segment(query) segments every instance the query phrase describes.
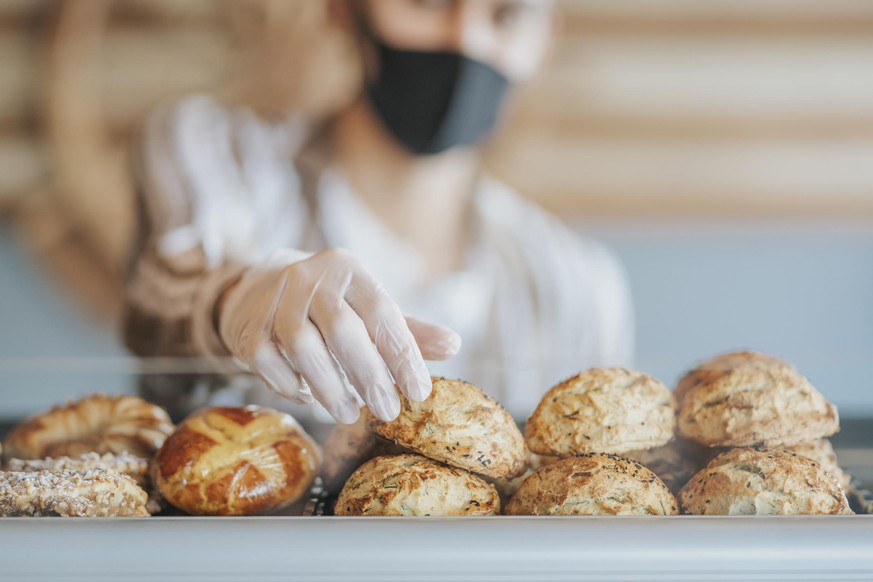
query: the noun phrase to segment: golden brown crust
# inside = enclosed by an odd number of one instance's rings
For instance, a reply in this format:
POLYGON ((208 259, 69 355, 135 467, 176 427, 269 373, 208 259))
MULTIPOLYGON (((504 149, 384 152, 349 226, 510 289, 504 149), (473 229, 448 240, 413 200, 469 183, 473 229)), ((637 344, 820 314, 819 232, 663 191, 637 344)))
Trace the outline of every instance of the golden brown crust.
POLYGON ((524 440, 515 422, 505 409, 478 388, 466 382, 434 377, 432 395, 423 402, 415 403, 401 396, 401 412, 397 419, 386 423, 368 414, 370 429, 383 438, 428 457, 457 467, 494 478, 513 478, 525 470, 527 454, 524 440))
POLYGON ((828 439, 820 439, 815 441, 787 447, 785 449, 807 457, 817 462, 833 477, 834 477, 844 490, 848 490, 851 483, 851 476, 840 467, 838 461, 836 454, 831 443, 828 439))
POLYGON ((690 480, 680 491, 679 500, 685 513, 700 515, 766 515, 799 514, 852 514, 842 489, 833 477, 824 470, 820 464, 802 455, 781 449, 760 450, 744 448, 736 448, 720 454, 690 480))
POLYGON ((545 466, 538 470, 525 481, 515 494, 506 509, 507 515, 674 515, 679 512, 676 500, 661 480, 651 471, 634 461, 616 455, 599 453, 590 453, 572 457, 545 466))
POLYGON ((525 426, 526 441, 531 451, 544 455, 566 456, 592 452, 619 453, 662 446, 672 438, 675 421, 674 402, 670 390, 658 380, 646 374, 621 368, 594 368, 568 379, 554 387, 544 396, 525 426))
POLYGON ((711 450, 691 441, 678 437, 666 445, 652 449, 631 452, 624 454, 627 458, 637 461, 656 474, 675 495, 712 457, 711 450))
POLYGON ((838 412, 802 375, 789 367, 756 368, 742 367, 733 369, 697 385, 686 393, 679 414, 679 432, 685 437, 711 447, 789 446, 830 436, 839 430, 838 412))
POLYGON ((163 409, 137 397, 129 396, 110 396, 96 394, 60 407, 56 407, 48 412, 31 418, 16 427, 4 440, 4 453, 6 458, 33 459, 53 458, 66 456, 75 457, 92 451, 99 454, 128 452, 139 457, 151 458, 174 428, 169 416, 163 409))
POLYGON ((149 515, 146 506, 148 495, 130 477, 107 469, 91 469, 81 472, 69 471, 0 472, 0 517, 33 517, 50 516, 73 517, 145 517, 149 515))
POLYGON ((338 492, 353 472, 365 462, 374 457, 384 455, 401 454, 408 451, 390 442, 378 437, 369 430, 368 426, 369 420, 364 411, 357 421, 350 425, 338 424, 333 427, 323 447, 324 454, 320 473, 324 485, 327 490, 333 492, 338 492))
POLYGON ((710 358, 687 372, 677 383, 674 393, 680 406, 685 395, 691 389, 700 384, 713 381, 734 369, 739 368, 756 369, 763 370, 785 368, 793 368, 790 364, 775 356, 754 351, 745 350, 725 353, 710 358))
POLYGON ((266 408, 248 407, 217 407, 200 410, 187 418, 167 440, 156 456, 153 470, 155 482, 164 498, 173 505, 191 514, 204 515, 249 515, 274 511, 293 503, 306 493, 318 470, 319 451, 317 445, 290 415, 266 408))
POLYGON ((464 470, 446 465, 416 454, 405 454, 393 456, 381 456, 370 460, 353 473, 339 495, 335 508, 335 515, 342 516, 479 516, 500 514, 500 501, 497 492, 493 486, 464 470))

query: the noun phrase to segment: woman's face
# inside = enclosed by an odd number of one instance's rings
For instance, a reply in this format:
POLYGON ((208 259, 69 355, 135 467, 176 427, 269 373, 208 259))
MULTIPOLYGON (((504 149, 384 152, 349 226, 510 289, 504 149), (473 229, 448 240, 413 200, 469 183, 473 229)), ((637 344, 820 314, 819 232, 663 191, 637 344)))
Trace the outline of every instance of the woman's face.
POLYGON ((374 32, 387 44, 395 48, 410 50, 459 52, 471 58, 489 64, 512 81, 521 82, 531 77, 539 67, 547 53, 553 30, 553 0, 365 0, 363 4, 374 32))

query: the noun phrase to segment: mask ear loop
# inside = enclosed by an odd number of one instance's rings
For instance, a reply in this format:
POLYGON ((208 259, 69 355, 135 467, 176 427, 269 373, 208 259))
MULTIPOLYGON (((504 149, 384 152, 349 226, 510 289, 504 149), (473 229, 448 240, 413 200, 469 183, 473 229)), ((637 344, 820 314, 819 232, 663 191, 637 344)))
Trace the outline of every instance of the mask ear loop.
POLYGON ((380 41, 377 37, 361 0, 348 0, 349 13, 353 28, 354 41, 358 44, 363 71, 364 87, 372 83, 374 78, 378 75, 379 60, 377 55, 380 41))

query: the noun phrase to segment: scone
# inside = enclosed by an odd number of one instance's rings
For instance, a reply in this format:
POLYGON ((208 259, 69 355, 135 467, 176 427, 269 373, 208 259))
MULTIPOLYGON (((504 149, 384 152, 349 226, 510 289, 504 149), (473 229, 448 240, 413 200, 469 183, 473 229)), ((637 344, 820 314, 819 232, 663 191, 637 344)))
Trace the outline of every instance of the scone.
POLYGON ((837 411, 800 373, 788 367, 769 368, 735 368, 719 376, 697 385, 686 393, 679 411, 679 431, 681 435, 710 447, 787 446, 808 442, 832 435, 840 429, 837 411))
POLYGON ((475 386, 463 381, 434 377, 432 395, 423 402, 412 402, 401 396, 401 412, 395 420, 386 423, 368 414, 370 429, 383 438, 430 458, 476 473, 495 478, 512 478, 524 472, 526 466, 527 450, 522 436, 514 420, 502 406, 475 386))
POLYGON ((817 462, 837 480, 844 490, 848 490, 850 486, 851 476, 847 473, 839 466, 836 454, 831 443, 828 439, 820 439, 812 442, 796 445, 789 447, 785 447, 786 449, 804 456, 817 462))
POLYGON ((775 356, 754 351, 735 351, 712 357, 687 372, 678 382, 674 391, 677 401, 681 405, 683 399, 689 390, 698 385, 715 379, 737 368, 743 368, 764 370, 776 368, 793 368, 789 363, 775 356))
POLYGON ((720 454, 692 478, 679 494, 679 501, 685 513, 699 515, 772 515, 805 514, 852 514, 844 492, 836 481, 819 463, 796 453, 779 449, 762 450, 738 448, 720 454))
POLYGON ((353 473, 339 495, 334 512, 338 516, 481 516, 500 514, 500 501, 497 492, 493 486, 464 470, 449 466, 415 454, 404 454, 393 456, 381 456, 370 460, 353 473))
POLYGON ((543 455, 566 456, 590 452, 622 453, 661 446, 672 440, 675 421, 674 401, 670 390, 658 380, 644 373, 620 368, 595 368, 568 379, 554 387, 544 396, 526 424, 525 433, 527 444, 531 451, 543 455))
POLYGON ((686 439, 678 438, 663 446, 651 449, 626 453, 625 457, 638 462, 656 474, 675 495, 711 458, 711 450, 686 439))
POLYGON ((320 473, 325 487, 328 491, 338 492, 352 473, 366 461, 376 456, 394 454, 400 454, 408 451, 390 442, 378 437, 369 430, 368 425, 369 420, 364 412, 357 421, 351 425, 338 424, 332 429, 323 447, 323 460, 320 473))
POLYGON ((545 466, 538 470, 523 483, 506 508, 505 513, 509 515, 674 515, 678 513, 677 501, 664 483, 653 473, 638 463, 616 455, 599 453, 591 453, 572 457, 545 466))
POLYGON ((194 515, 251 515, 279 510, 299 500, 308 490, 317 473, 320 453, 316 444, 290 415, 266 408, 247 406, 243 407, 217 407, 200 410, 184 420, 159 450, 154 462, 154 480, 164 498, 175 507, 194 515))

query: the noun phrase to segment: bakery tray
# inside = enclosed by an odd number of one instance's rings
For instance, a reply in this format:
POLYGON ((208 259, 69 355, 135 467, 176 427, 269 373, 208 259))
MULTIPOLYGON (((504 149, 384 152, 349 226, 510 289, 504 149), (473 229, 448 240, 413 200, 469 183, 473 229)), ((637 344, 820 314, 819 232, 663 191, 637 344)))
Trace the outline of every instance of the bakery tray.
POLYGON ((708 516, 640 517, 601 517, 379 518, 300 517, 109 519, 16 518, 0 520, 0 579, 13 581, 166 580, 223 582, 231 580, 262 581, 433 581, 442 580, 505 582, 528 580, 546 581, 633 580, 647 581, 732 580, 873 580, 873 516, 712 517, 708 516))

